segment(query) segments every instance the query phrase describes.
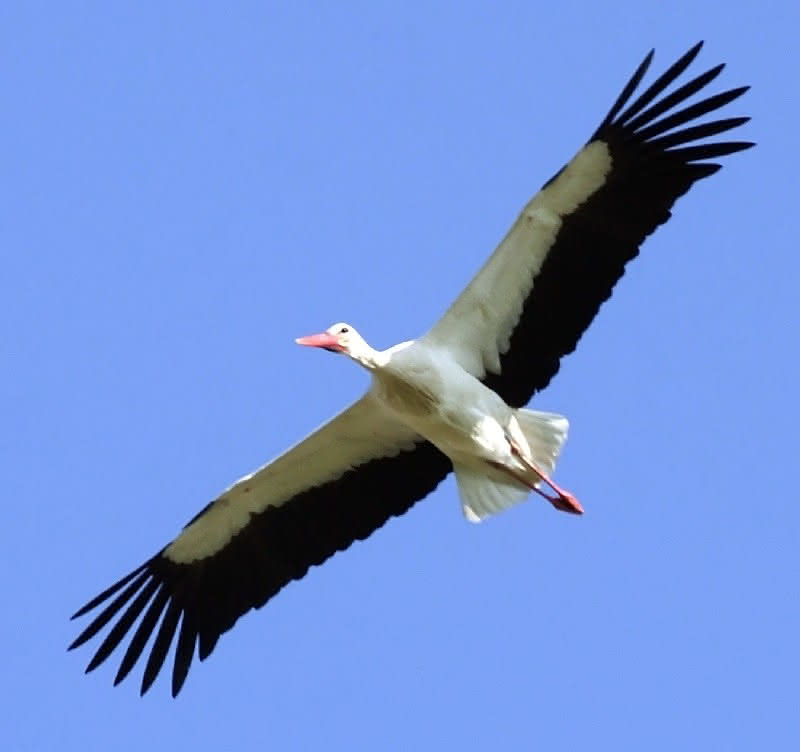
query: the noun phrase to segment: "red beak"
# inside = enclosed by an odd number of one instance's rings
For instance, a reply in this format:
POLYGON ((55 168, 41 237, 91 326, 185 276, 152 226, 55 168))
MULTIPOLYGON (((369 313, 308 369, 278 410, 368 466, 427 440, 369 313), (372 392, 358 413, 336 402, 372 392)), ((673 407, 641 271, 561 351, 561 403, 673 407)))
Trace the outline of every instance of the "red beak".
POLYGON ((337 337, 324 331, 323 333, 298 338, 294 341, 300 345, 323 348, 337 352, 342 352, 337 337))

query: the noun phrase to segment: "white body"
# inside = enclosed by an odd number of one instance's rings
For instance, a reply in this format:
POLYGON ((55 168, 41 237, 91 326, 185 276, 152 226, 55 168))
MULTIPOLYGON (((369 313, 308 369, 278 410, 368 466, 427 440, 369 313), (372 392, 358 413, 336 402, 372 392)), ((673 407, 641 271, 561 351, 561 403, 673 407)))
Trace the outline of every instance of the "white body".
POLYGON ((455 362, 447 349, 428 346, 421 342, 407 342, 387 350, 385 362, 373 370, 372 394, 398 419, 435 445, 453 460, 481 459, 508 462, 511 456, 505 431, 511 431, 523 441, 512 409, 494 392, 455 362))
POLYGON ((369 395, 396 420, 432 443, 452 460, 458 484, 464 513, 468 520, 476 522, 525 498, 532 488, 540 484, 542 475, 531 470, 531 465, 550 474, 567 433, 568 422, 560 415, 510 408, 502 398, 454 360, 451 350, 422 340, 402 343, 381 353, 367 352, 368 344, 352 336, 352 357, 373 372, 373 382, 369 395))

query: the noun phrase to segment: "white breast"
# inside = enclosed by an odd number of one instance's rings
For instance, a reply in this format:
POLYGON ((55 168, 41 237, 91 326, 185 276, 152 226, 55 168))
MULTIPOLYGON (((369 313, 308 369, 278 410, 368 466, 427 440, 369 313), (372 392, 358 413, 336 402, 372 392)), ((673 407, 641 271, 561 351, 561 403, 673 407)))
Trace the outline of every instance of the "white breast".
POLYGON ((412 429, 426 438, 449 456, 465 453, 473 454, 485 441, 488 426, 492 435, 503 433, 499 426, 506 424, 511 415, 511 410, 498 395, 461 367, 446 350, 415 342, 414 346, 393 354, 386 366, 375 373, 373 392, 396 416, 412 429))

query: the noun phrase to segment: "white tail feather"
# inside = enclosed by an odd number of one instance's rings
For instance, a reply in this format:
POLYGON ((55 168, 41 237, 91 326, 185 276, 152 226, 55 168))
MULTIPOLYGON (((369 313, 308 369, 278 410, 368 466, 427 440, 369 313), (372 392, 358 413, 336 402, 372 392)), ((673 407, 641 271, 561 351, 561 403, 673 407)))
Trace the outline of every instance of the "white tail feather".
POLYGON ((524 409, 517 409, 515 415, 521 431, 527 441, 533 462, 541 469, 549 475, 554 471, 557 458, 566 440, 569 426, 568 420, 563 416, 557 414, 524 409))
MULTIPOLYGON (((467 520, 471 522, 479 522, 487 517, 504 510, 523 500, 531 492, 527 487, 493 477, 481 468, 472 467, 465 465, 455 464, 454 469, 462 505, 462 510, 467 520)), ((491 469, 487 465, 487 469, 491 474, 491 469)))
MULTIPOLYGON (((527 497, 531 490, 520 483, 516 483, 507 475, 485 463, 478 465, 453 462, 464 515, 471 522, 479 522, 487 517, 509 508, 527 497)), ((560 415, 518 408, 515 413, 517 424, 529 447, 530 457, 534 464, 549 475, 554 469, 556 460, 567 437, 568 420, 560 415)))

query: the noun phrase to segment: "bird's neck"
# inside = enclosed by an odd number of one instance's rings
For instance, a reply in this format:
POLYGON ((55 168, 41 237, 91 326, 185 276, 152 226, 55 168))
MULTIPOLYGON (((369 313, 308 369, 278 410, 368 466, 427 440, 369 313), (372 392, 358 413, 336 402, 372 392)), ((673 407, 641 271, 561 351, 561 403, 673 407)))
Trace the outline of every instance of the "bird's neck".
POLYGON ((355 351, 348 353, 351 359, 369 371, 374 371, 382 368, 389 362, 389 351, 382 351, 376 350, 365 343, 355 351))
POLYGON ((363 350, 360 347, 355 355, 351 353, 350 357, 368 370, 373 372, 382 370, 389 367, 394 356, 395 356, 416 344, 415 340, 409 340, 397 344, 383 351, 375 350, 365 343, 363 350))

